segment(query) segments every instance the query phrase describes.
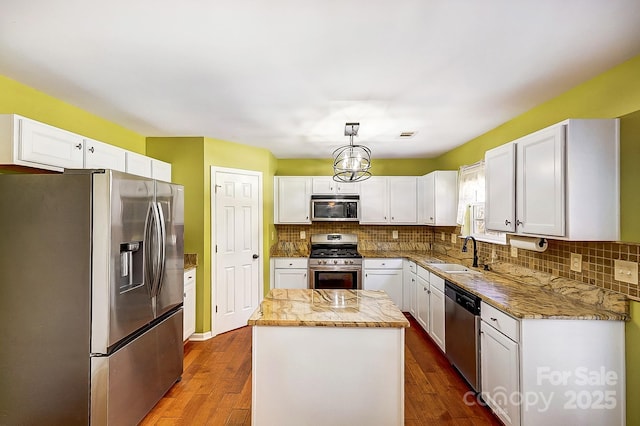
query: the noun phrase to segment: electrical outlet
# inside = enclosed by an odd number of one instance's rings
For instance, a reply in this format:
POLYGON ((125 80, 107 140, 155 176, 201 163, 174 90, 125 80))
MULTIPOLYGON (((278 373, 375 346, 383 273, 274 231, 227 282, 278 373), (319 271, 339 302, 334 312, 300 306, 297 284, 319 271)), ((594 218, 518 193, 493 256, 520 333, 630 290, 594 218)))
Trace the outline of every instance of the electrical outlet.
POLYGON ((446 238, 445 233, 446 232, 441 232, 441 240, 444 241, 445 241, 446 238))
POLYGON ((306 232, 304 231, 300 231, 300 239, 306 239, 306 232))
POLYGON ((582 255, 580 254, 575 253, 571 253, 570 258, 570 269, 575 272, 581 272, 582 268, 582 255))
POLYGON ((392 238, 394 239, 398 239, 398 232, 397 230, 393 230, 392 233, 392 238))
POLYGON ((634 262, 625 261, 619 260, 614 260, 614 278, 615 280, 638 285, 638 263, 634 262))
POLYGON ((493 262, 497 260, 497 254, 495 248, 492 248, 491 255, 491 262, 493 262))
POLYGON ((452 244, 456 244, 457 240, 457 235, 453 233, 451 235, 451 242, 452 244))
POLYGON ((512 246, 511 249, 510 253, 511 257, 517 258, 518 256, 518 248, 512 246))

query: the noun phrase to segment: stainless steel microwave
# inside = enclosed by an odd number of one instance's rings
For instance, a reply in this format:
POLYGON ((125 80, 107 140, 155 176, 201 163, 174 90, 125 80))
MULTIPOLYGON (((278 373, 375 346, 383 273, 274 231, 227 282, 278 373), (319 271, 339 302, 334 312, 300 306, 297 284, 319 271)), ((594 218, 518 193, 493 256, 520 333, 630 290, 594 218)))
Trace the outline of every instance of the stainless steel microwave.
POLYGON ((311 203, 312 221, 359 221, 360 217, 359 199, 359 195, 351 195, 333 196, 319 195, 311 197, 311 203))

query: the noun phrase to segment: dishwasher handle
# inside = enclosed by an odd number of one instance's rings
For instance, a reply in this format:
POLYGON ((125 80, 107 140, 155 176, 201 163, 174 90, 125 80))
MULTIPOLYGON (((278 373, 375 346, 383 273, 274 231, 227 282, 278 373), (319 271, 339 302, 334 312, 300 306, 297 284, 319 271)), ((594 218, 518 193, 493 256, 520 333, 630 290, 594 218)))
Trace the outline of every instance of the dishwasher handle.
POLYGON ((461 288, 447 280, 445 280, 445 295, 457 304, 469 312, 475 315, 480 315, 480 303, 481 299, 477 296, 461 288))

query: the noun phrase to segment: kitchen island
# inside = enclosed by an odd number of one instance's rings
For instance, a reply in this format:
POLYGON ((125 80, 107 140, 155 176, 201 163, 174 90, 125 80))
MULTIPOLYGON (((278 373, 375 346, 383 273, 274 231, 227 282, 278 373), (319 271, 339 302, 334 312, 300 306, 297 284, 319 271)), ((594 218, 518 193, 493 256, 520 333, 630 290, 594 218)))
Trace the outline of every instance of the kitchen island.
POLYGON ((252 425, 352 425, 356 424, 385 425, 404 423, 404 330, 410 323, 384 292, 360 290, 302 290, 272 289, 247 323, 253 327, 252 363, 252 425))

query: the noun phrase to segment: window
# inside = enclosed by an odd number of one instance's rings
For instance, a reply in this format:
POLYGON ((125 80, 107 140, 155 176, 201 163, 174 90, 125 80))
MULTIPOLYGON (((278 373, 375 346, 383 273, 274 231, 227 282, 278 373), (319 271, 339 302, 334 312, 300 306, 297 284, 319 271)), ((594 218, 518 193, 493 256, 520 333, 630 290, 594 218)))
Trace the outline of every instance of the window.
POLYGON ((458 213, 457 221, 462 227, 462 235, 465 236, 471 235, 478 240, 502 244, 506 244, 506 234, 501 232, 486 230, 484 218, 485 185, 484 166, 484 162, 482 161, 472 165, 461 167, 459 175, 459 190, 458 213))

